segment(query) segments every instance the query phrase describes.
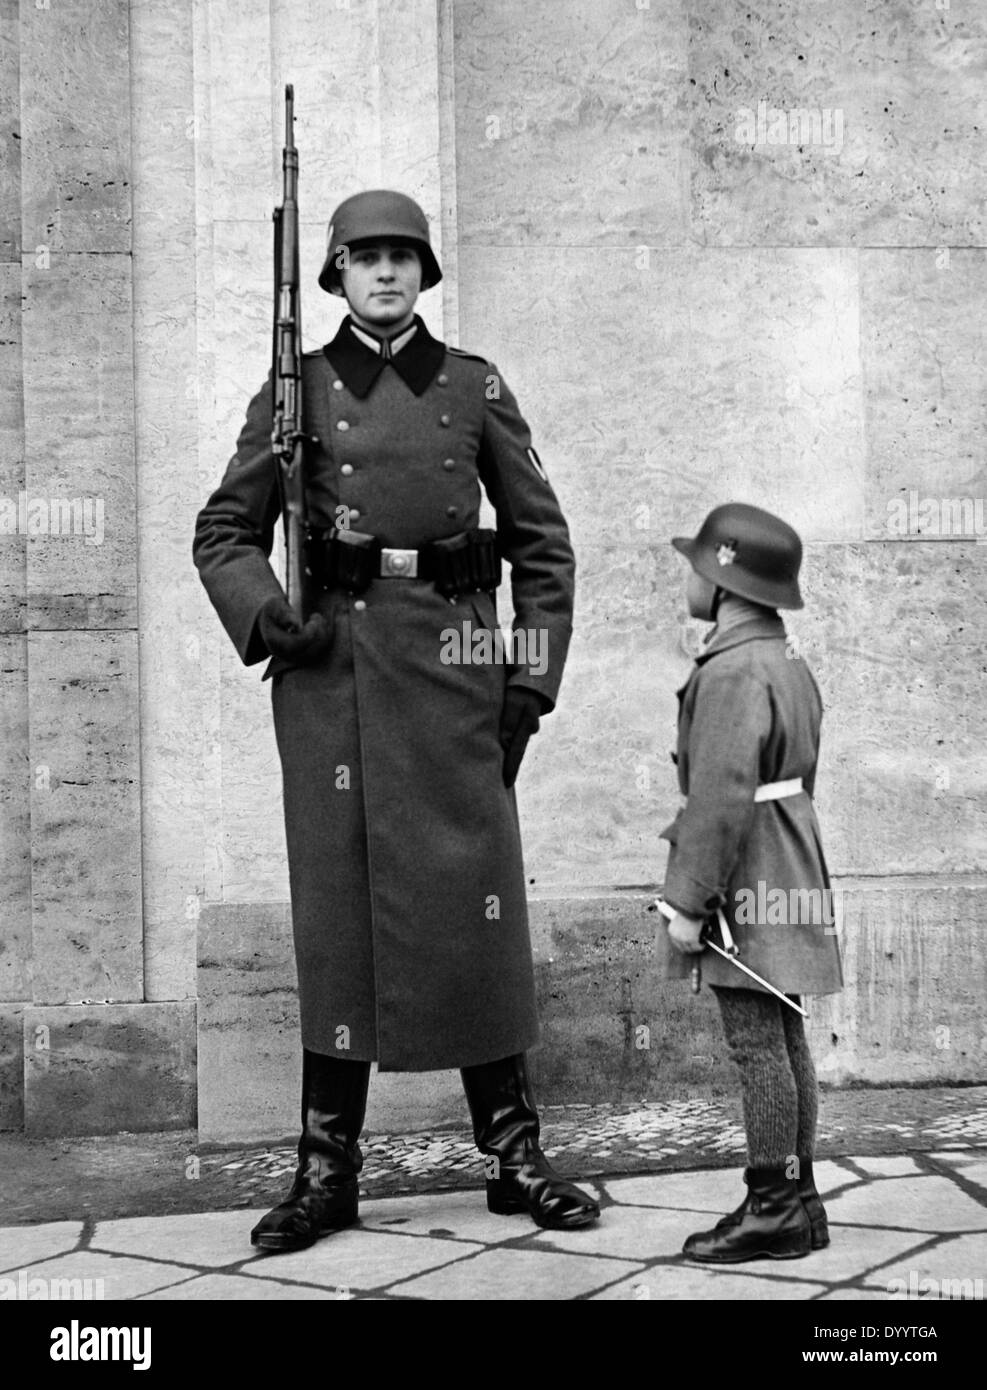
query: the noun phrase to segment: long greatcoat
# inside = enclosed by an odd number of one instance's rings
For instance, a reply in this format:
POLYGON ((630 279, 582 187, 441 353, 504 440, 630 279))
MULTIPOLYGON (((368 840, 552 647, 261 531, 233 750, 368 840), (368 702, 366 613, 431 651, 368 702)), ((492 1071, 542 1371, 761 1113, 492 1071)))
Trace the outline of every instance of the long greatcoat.
MULTIPOLYGON (((707 916, 722 906, 744 963, 785 993, 827 994, 842 989, 841 962, 833 923, 831 889, 813 803, 822 707, 818 688, 804 660, 789 655, 783 622, 768 611, 713 638, 679 695, 677 762, 679 785, 687 802, 661 836, 672 842, 663 896, 669 905, 693 917, 707 916), (757 786, 802 777, 804 790, 793 797, 755 803, 757 786)), ((666 967, 669 977, 685 977, 699 959, 704 982, 717 986, 759 989, 750 978, 708 948, 698 957, 677 952, 666 940, 666 967)))
MULTIPOLYGON (((381 1070, 424 1070, 477 1064, 521 1052, 536 1042, 538 1031, 522 857, 514 793, 503 786, 499 721, 508 682, 538 691, 547 710, 555 702, 571 632, 575 564, 566 525, 514 398, 491 363, 434 341, 419 318, 412 341, 387 364, 352 332, 348 318, 331 344, 302 358, 306 430, 317 437, 306 460, 310 524, 328 529, 348 507, 350 527, 376 535, 385 546, 407 549, 478 526, 482 484, 496 512, 499 551, 510 562, 515 627, 542 633, 541 646, 528 646, 525 665, 454 663, 453 631, 465 654, 479 653, 476 634, 497 629, 495 603, 485 592, 449 602, 425 579, 381 578, 356 599, 339 590, 321 593, 314 603, 335 629, 330 652, 313 667, 271 662, 275 731, 280 752, 303 1046, 315 1051, 379 1063, 381 1070)), ((254 398, 227 473, 198 518, 194 555, 204 585, 241 657, 248 665, 269 656, 255 621, 265 600, 283 591, 268 561, 280 509, 271 444, 271 382, 254 398)))

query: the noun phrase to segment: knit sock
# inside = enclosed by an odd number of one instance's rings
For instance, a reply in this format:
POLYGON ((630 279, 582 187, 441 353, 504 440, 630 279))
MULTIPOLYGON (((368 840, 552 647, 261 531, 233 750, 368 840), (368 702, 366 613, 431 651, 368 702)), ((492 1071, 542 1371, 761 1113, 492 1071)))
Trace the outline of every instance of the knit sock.
POLYGON ((782 1009, 782 1017, 789 1060, 794 1077, 798 1096, 798 1122, 795 1151, 800 1161, 812 1161, 814 1156, 818 1109, 818 1087, 815 1069, 805 1034, 803 1019, 791 1009, 782 1009))
POLYGON ((742 1102, 748 1149, 748 1166, 757 1169, 790 1167, 796 1152, 799 1123, 799 1097, 786 1043, 786 1035, 781 1014, 784 1006, 768 994, 740 988, 713 987, 721 1012, 729 1053, 740 1070, 742 1102))

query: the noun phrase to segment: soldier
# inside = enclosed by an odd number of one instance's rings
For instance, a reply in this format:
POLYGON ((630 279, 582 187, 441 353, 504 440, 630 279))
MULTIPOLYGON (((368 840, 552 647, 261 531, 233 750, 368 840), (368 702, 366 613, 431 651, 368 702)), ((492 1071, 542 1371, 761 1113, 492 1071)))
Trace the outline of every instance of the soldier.
POLYGON ((488 1208, 497 1213, 527 1212, 542 1228, 573 1228, 596 1220, 598 1204, 552 1170, 542 1152, 524 1056, 538 1032, 522 858, 513 784, 529 738, 555 703, 571 632, 575 563, 565 522, 513 396, 492 363, 434 340, 413 310, 419 293, 442 279, 424 214, 409 197, 381 189, 350 197, 335 211, 320 286, 346 298, 350 311, 330 344, 302 359, 307 433, 313 436, 306 463, 311 593, 303 623, 298 622, 268 561, 280 507, 271 443, 271 381, 254 397, 227 474, 198 517, 193 557, 209 596, 245 664, 267 659, 281 767, 303 1050, 302 1130, 297 1173, 288 1198, 257 1224, 251 1242, 268 1251, 296 1250, 356 1221, 361 1134, 372 1060, 384 1071, 460 1068, 477 1146, 486 1158, 488 1208), (498 629, 495 597, 502 555, 510 562, 515 629, 530 639, 513 647, 514 664, 489 658, 498 629), (496 536, 478 529, 481 485, 497 513, 496 536))
POLYGON ((808 665, 790 648, 777 608, 802 608, 798 577, 803 546, 789 525, 757 507, 729 503, 710 512, 696 538, 672 540, 693 566, 686 592, 691 615, 717 623, 680 697, 677 762, 680 789, 688 800, 662 836, 672 842, 661 908, 668 919, 671 976, 683 976, 698 958, 719 1004, 730 1054, 739 1067, 748 1150, 747 1199, 712 1230, 689 1236, 683 1251, 691 1262, 714 1264, 802 1256, 829 1243, 825 1211, 815 1187, 812 1168, 818 1100, 816 1078, 800 1015, 703 944, 705 920, 719 908, 740 951, 739 959, 789 997, 838 992, 842 987, 841 963, 832 918, 829 881, 813 804, 822 702, 808 665))

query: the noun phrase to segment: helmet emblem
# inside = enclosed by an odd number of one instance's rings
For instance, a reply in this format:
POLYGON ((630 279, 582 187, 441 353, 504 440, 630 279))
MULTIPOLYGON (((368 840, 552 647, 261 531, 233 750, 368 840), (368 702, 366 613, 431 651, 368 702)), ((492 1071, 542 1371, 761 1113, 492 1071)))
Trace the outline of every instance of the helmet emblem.
POLYGON ((732 540, 719 546, 716 553, 716 557, 720 565, 723 566, 733 563, 736 557, 737 551, 737 542, 732 540))

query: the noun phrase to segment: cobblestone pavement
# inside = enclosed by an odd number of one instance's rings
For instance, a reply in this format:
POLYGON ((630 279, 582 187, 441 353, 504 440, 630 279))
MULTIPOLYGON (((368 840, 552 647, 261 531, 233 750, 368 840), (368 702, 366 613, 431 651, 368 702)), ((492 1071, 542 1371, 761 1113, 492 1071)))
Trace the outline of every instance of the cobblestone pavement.
POLYGON ((851 1157, 818 1163, 817 1180, 829 1212, 832 1240, 828 1248, 797 1260, 755 1262, 722 1270, 689 1266, 679 1252, 688 1233, 708 1227, 738 1200, 739 1174, 716 1168, 585 1181, 601 1200, 602 1219, 590 1229, 568 1233, 539 1231, 525 1218, 487 1214, 481 1191, 435 1193, 368 1199, 362 1204, 361 1223, 292 1255, 259 1255, 249 1246, 249 1230, 264 1208, 89 1222, 73 1221, 0 1229, 0 1295, 6 1298, 52 1298, 53 1281, 74 1281, 75 1298, 143 1300, 700 1300, 929 1300, 982 1298, 987 1274, 987 1152, 982 1148, 886 1157, 851 1157))
POLYGON ((887 1300, 908 1297, 913 1308, 930 1300, 983 1298, 987 1277, 987 1087, 953 1089, 825 1092, 822 1105, 817 1180, 827 1202, 833 1238, 829 1248, 796 1261, 761 1261, 720 1271, 688 1266, 679 1255, 685 1237, 734 1207, 742 1194, 743 1139, 738 1109, 732 1101, 686 1100, 644 1104, 546 1107, 543 1112, 544 1145, 556 1166, 597 1194, 604 1212, 595 1227, 567 1234, 539 1231, 524 1217, 494 1217, 485 1210, 480 1162, 466 1131, 366 1137, 360 1224, 293 1255, 259 1255, 249 1246, 249 1231, 260 1214, 283 1196, 295 1161, 291 1145, 197 1153, 194 1134, 30 1141, 6 1136, 0 1144, 3 1226, 0 1230, 0 1297, 50 1298, 54 1280, 72 1280, 78 1297, 172 1300, 423 1299, 887 1300))
MULTIPOLYGON (((574 1105, 542 1109, 544 1149, 557 1167, 581 1176, 641 1172, 714 1163, 735 1164, 744 1161, 745 1143, 739 1104, 732 1100, 685 1100, 635 1105, 574 1105)), ((850 1135, 855 1152, 866 1154, 928 1149, 941 1144, 987 1144, 987 1087, 951 1091, 835 1092, 824 1095, 818 1135, 818 1152, 822 1156, 843 1152, 850 1135)), ((363 1145, 365 1163, 361 1184, 368 1194, 423 1191, 436 1187, 475 1186, 481 1172, 481 1161, 466 1129, 401 1136, 371 1136, 363 1145)), ((211 1170, 236 1176, 245 1191, 291 1177, 297 1159, 293 1145, 205 1160, 211 1170)))

